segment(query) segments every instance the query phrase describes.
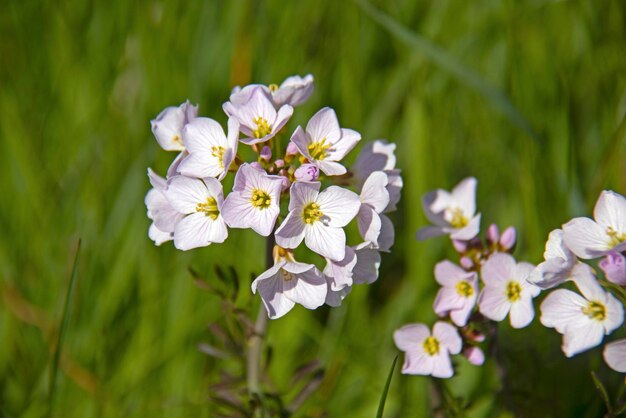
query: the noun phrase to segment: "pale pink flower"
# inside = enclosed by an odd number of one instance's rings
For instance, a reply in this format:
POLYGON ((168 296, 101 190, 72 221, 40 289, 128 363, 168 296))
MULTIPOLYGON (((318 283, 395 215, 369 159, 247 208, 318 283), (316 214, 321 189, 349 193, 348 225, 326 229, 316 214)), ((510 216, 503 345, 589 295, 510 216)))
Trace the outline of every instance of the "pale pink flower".
POLYGON ((393 244, 394 234, 393 226, 388 218, 383 221, 382 217, 387 218, 382 213, 389 203, 389 194, 386 187, 388 183, 388 177, 383 171, 377 171, 370 174, 370 175, 363 185, 360 196, 361 204, 357 217, 357 223, 359 231, 363 240, 371 242, 374 247, 386 251, 388 251, 393 244))
POLYGON ((617 284, 621 286, 626 286, 626 258, 622 254, 618 253, 609 253, 604 259, 599 262, 599 266, 604 273, 608 281, 617 284))
POLYGON ((277 107, 287 104, 294 107, 302 104, 310 97, 313 92, 314 86, 314 80, 312 74, 308 74, 304 77, 297 76, 291 76, 284 80, 279 86, 273 85, 269 86, 273 103, 277 107))
POLYGON ((352 286, 353 282, 352 275, 353 277, 353 269, 357 263, 357 259, 355 251, 351 247, 345 246, 345 256, 341 261, 336 261, 326 258, 326 266, 323 271, 324 274, 328 279, 330 287, 333 291, 341 290, 345 287, 352 286))
POLYGON ((439 291, 433 305, 434 312, 438 315, 443 317, 449 314, 451 319, 456 325, 461 327, 466 325, 469 317, 475 305, 478 294, 478 278, 476 272, 468 272, 457 266, 448 260, 444 260, 435 266, 435 277, 437 282, 443 286, 439 291))
POLYGON ((231 228, 251 228, 262 236, 268 236, 273 230, 276 219, 280 211, 279 202, 283 181, 282 176, 269 175, 264 171, 247 164, 242 164, 237 171, 232 192, 226 197, 223 207, 223 215, 226 222, 231 228))
POLYGON ((263 273, 254 280, 251 287, 253 293, 259 292, 269 317, 273 319, 281 317, 290 311, 297 303, 308 309, 315 309, 325 303, 327 289, 327 283, 321 272, 312 264, 306 264, 295 261, 292 254, 281 249, 275 251, 275 265, 263 273))
POLYGON ((365 144, 361 150, 351 170, 357 181, 358 187, 361 187, 372 172, 377 171, 390 171, 395 169, 396 161, 395 150, 397 146, 393 143, 388 143, 387 140, 375 140, 365 144))
POLYGON ((305 131, 299 125, 291 137, 291 141, 295 144, 302 155, 308 159, 311 163, 316 165, 327 175, 341 175, 347 172, 346 168, 338 162, 360 141, 361 137, 359 133, 350 129, 341 128, 337 119, 335 111, 329 107, 325 107, 316 113, 308 122, 305 131))
POLYGON ((320 173, 319 167, 315 166, 317 165, 307 163, 302 165, 294 171, 294 176, 295 180, 298 181, 313 182, 318 180, 320 173))
POLYGON ((588 274, 578 276, 573 279, 582 296, 570 290, 560 289, 553 291, 545 298, 541 305, 541 323, 547 327, 554 328, 563 335, 562 349, 566 356, 570 357, 601 344, 604 335, 608 335, 616 329, 623 323, 624 315, 623 307, 615 297, 602 289, 590 270, 588 274))
POLYGON ((626 339, 622 339, 606 344, 604 348, 603 355, 606 363, 614 370, 621 373, 626 373, 626 339))
POLYGON ((160 146, 167 151, 182 151, 184 148, 182 132, 185 125, 197 117, 198 106, 192 106, 188 100, 176 108, 175 106, 165 108, 156 118, 151 121, 152 131, 160 146))
POLYGON ((406 325, 394 332, 394 341, 397 347, 406 353, 402 370, 402 374, 427 375, 440 378, 450 378, 454 373, 449 355, 461 353, 462 341, 455 327, 445 322, 438 322, 434 325, 432 335, 427 326, 422 324, 412 324, 406 325))
POLYGON ((450 192, 440 189, 425 195, 422 202, 425 213, 427 217, 435 226, 424 227, 417 232, 417 240, 423 240, 448 233, 452 239, 459 240, 470 240, 478 234, 480 226, 480 214, 475 214, 475 202, 476 186, 477 182, 475 178, 469 177, 462 181, 450 192))
POLYGON ((485 358, 484 353, 480 347, 476 346, 469 346, 463 350, 463 354, 468 360, 472 365, 479 366, 484 364, 485 358))
POLYGON ((623 196, 612 191, 603 191, 600 196, 594 208, 594 220, 584 217, 574 218, 562 227, 564 232, 563 239, 566 246, 579 257, 585 259, 591 259, 603 256, 611 252, 621 252, 626 250, 626 200, 623 196))
POLYGON ((227 101, 223 107, 227 115, 238 120, 240 124, 239 130, 247 137, 240 140, 244 143, 249 145, 264 142, 275 136, 285 125, 293 113, 293 107, 285 105, 276 110, 266 92, 261 87, 257 87, 252 90, 249 100, 244 103, 236 104, 227 101))
POLYGON ((360 206, 359 197, 353 192, 337 186, 331 186, 319 193, 321 183, 294 182, 290 189, 289 213, 275 233, 276 243, 285 248, 295 248, 304 240, 307 247, 313 251, 327 258, 334 260, 344 260, 346 237, 343 229, 356 215, 360 206))
POLYGON ((560 229, 556 229, 549 233, 549 238, 545 246, 544 257, 545 261, 539 264, 531 273, 528 280, 532 283, 544 289, 552 288, 570 279, 578 270, 588 268, 580 266, 587 266, 577 262, 576 256, 565 245, 563 241, 563 231, 560 229))
POLYGON ((231 164, 237 153, 239 123, 231 117, 228 122, 228 138, 219 123, 209 118, 200 117, 187 124, 183 130, 183 140, 188 154, 179 164, 177 171, 186 176, 202 178, 209 177, 215 177, 220 180, 225 177, 231 164))
POLYGON ((513 257, 506 253, 494 253, 483 265, 481 271, 481 277, 485 285, 478 299, 479 311, 486 317, 495 321, 502 321, 509 314, 511 326, 515 328, 522 328, 528 325, 534 317, 534 311, 532 299, 540 293, 540 289, 527 281, 528 276, 535 267, 531 264, 523 262, 517 263, 513 257))
POLYGON ((174 234, 174 246, 182 251, 209 245, 213 243, 223 243, 229 235, 222 215, 223 197, 222 184, 214 178, 199 179, 182 176, 176 176, 168 180, 167 188, 164 193, 171 206, 185 217, 175 223, 174 234))
POLYGON ((148 191, 145 198, 145 202, 147 209, 147 215, 149 219, 153 220, 148 232, 149 238, 154 241, 157 246, 174 238, 174 230, 176 223, 184 217, 184 215, 175 210, 166 198, 164 194, 167 187, 167 181, 155 173, 149 167, 148 175, 153 188, 148 191))

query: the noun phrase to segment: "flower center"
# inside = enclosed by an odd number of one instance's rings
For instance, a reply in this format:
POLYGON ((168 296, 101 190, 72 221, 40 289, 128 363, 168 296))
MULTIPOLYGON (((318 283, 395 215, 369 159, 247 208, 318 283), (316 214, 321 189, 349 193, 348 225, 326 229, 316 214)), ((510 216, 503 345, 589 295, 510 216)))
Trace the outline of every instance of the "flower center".
POLYGON ((439 353, 440 347, 440 345, 439 340, 432 336, 429 336, 424 340, 423 345, 424 350, 428 355, 433 356, 439 353))
POLYGON ((279 86, 276 84, 270 84, 268 87, 270 91, 270 92, 274 92, 278 90, 279 86))
POLYGON ((218 146, 212 146, 211 149, 211 155, 216 158, 219 162, 220 167, 223 169, 224 167, 223 158, 225 151, 224 147, 218 146))
POLYGON ((252 204, 255 208, 261 209, 267 209, 271 204, 272 200, 270 196, 266 191, 259 189, 253 189, 252 196, 250 200, 252 204))
POLYGON ((283 269, 281 269, 280 272, 281 272, 281 276, 284 281, 289 281, 293 279, 294 277, 295 276, 291 273, 283 269))
POLYGON ((207 216, 214 220, 219 216, 219 211, 216 200, 212 197, 208 197, 205 202, 196 204, 196 212, 203 212, 207 216))
POLYGON ((609 226, 606 230, 606 233, 609 237, 609 245, 612 249, 625 241, 626 241, 626 234, 617 232, 616 230, 609 226))
POLYGON ((606 318, 606 309, 604 305, 598 302, 592 301, 584 308, 582 308, 582 312, 590 318, 599 321, 604 321, 606 318))
POLYGON ((321 139, 323 140, 310 143, 307 148, 312 158, 316 160, 324 160, 327 156, 327 151, 331 146, 331 144, 327 143, 325 138, 321 139))
POLYGON ((457 292, 460 296, 468 298, 474 294, 474 290, 470 283, 466 281, 459 281, 456 285, 455 287, 457 292))
POLYGON ((519 283, 515 281, 509 281, 507 285, 506 292, 505 292, 507 299, 511 302, 515 302, 520 299, 521 295, 522 289, 519 283))
POLYGON ((454 228, 462 228, 468 225, 469 219, 465 216, 460 208, 456 207, 449 210, 449 216, 450 220, 449 221, 450 225, 454 228))
POLYGON ((257 125, 257 129, 253 130, 253 136, 258 139, 262 138, 271 133, 272 129, 268 122, 265 118, 259 116, 254 118, 253 117, 253 122, 257 125))
POLYGON ((172 138, 172 140, 174 143, 182 146, 183 144, 182 137, 181 139, 180 135, 174 135, 172 138))
POLYGON ((320 220, 324 215, 320 208, 318 204, 314 202, 310 202, 304 207, 302 215, 303 219, 306 224, 312 224, 315 222, 320 220))

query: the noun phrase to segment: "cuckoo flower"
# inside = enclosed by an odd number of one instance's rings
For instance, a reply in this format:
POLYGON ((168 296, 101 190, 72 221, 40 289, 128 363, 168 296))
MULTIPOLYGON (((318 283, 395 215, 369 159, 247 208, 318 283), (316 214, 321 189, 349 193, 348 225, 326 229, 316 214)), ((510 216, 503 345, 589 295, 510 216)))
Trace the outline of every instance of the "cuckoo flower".
POLYGON ((309 74, 304 77, 297 76, 290 76, 282 82, 280 86, 272 85, 269 86, 272 100, 275 106, 279 107, 286 104, 294 107, 306 102, 313 92, 314 86, 314 80, 312 75, 309 74))
POLYGON ((379 269, 381 258, 379 251, 372 247, 371 243, 365 242, 352 247, 355 252, 357 258, 357 262, 352 271, 353 275, 352 277, 355 284, 370 284, 378 279, 379 269))
POLYGON ((387 206, 389 202, 389 194, 386 188, 388 181, 387 175, 381 171, 377 171, 370 174, 370 175, 363 185, 360 196, 361 205, 357 217, 358 228, 362 238, 366 241, 370 242, 377 248, 388 250, 393 243, 393 226, 390 221, 383 223, 382 218, 386 216, 380 215, 387 206), (383 227, 387 228, 391 226, 391 232, 388 230, 383 231, 383 227), (384 242, 381 238, 388 240, 384 242))
POLYGON ((291 138, 302 155, 308 159, 311 163, 316 165, 327 175, 341 175, 347 172, 346 168, 338 162, 360 141, 361 137, 359 133, 353 130, 349 129, 340 128, 335 111, 329 107, 325 107, 316 113, 308 122, 305 130, 298 126, 291 138))
POLYGON ((469 317, 475 305, 478 293, 478 278, 476 272, 468 272, 457 266, 448 260, 444 260, 435 266, 435 277, 438 283, 443 286, 439 291, 434 302, 433 308, 436 314, 443 317, 449 314, 453 322, 458 326, 462 327, 466 325, 469 317))
POLYGON ((315 309, 325 303, 327 288, 327 284, 322 274, 314 265, 296 262, 292 253, 275 245, 274 250, 274 266, 263 273, 254 280, 251 287, 253 293, 259 292, 269 317, 273 319, 281 317, 287 313, 298 303, 308 309, 315 309))
POLYGON ((544 257, 545 261, 541 263, 534 269, 529 277, 530 282, 544 289, 555 287, 569 279, 574 274, 574 270, 583 269, 587 266, 577 262, 576 257, 573 252, 568 249, 563 241, 563 231, 560 229, 556 229, 549 234, 549 238, 545 246, 544 257))
POLYGON ((353 270, 357 262, 356 252, 350 247, 346 246, 345 249, 345 257, 339 261, 334 261, 330 259, 326 259, 327 264, 323 272, 327 279, 331 290, 336 291, 340 290, 346 287, 352 286, 353 282, 352 275, 353 277, 353 270))
POLYGON ((233 190, 225 199, 223 207, 223 215, 226 222, 231 228, 251 228, 262 236, 267 236, 272 232, 277 217, 280 211, 279 202, 283 180, 281 176, 269 175, 264 171, 247 164, 242 164, 237 172, 234 183, 233 190))
POLYGON ((200 117, 187 124, 183 130, 183 140, 188 154, 178 166, 177 171, 186 176, 202 178, 209 177, 216 177, 220 180, 226 176, 231 163, 235 158, 237 151, 239 123, 231 117, 228 122, 228 138, 219 123, 209 118, 200 117))
POLYGON ((566 289, 558 289, 550 293, 541 304, 541 323, 547 327, 554 328, 563 335, 562 349, 566 356, 570 357, 601 344, 604 335, 608 335, 622 324, 624 316, 623 307, 615 297, 603 290, 589 269, 588 274, 582 274, 572 279, 583 296, 566 289))
POLYGON ((618 253, 611 253, 606 256, 599 264, 607 279, 611 282, 617 284, 621 286, 626 286, 626 258, 622 254, 618 253))
POLYGON ((357 180, 359 187, 362 185, 372 172, 377 171, 390 171, 395 169, 396 163, 396 158, 395 153, 396 145, 385 140, 374 140, 364 145, 359 154, 351 170, 357 180))
POLYGON ((532 299, 540 293, 540 289, 526 280, 535 266, 524 262, 517 263, 513 257, 506 253, 495 253, 486 261, 481 270, 481 277, 485 285, 478 299, 479 310, 484 316, 495 321, 502 321, 509 314, 511 326, 515 328, 522 328, 528 325, 534 317, 534 311, 532 299))
POLYGON ((574 218, 563 226, 563 239, 568 248, 579 257, 585 259, 597 258, 612 252, 626 251, 626 198, 612 191, 603 191, 600 196, 594 208, 594 220, 584 217, 574 218))
POLYGON ((423 199, 423 205, 426 217, 437 226, 426 227, 419 230, 417 234, 417 239, 422 240, 445 234, 449 234, 452 239, 459 240, 470 240, 478 234, 480 225, 480 214, 475 215, 475 205, 476 179, 472 177, 469 177, 460 182, 452 191, 451 193, 440 189, 436 191, 426 194, 423 199))
POLYGON ((145 198, 145 202, 147 209, 147 215, 149 219, 153 220, 148 232, 150 239, 154 241, 156 245, 160 245, 165 242, 172 240, 174 236, 174 229, 177 222, 185 216, 174 209, 166 198, 164 194, 167 187, 167 181, 155 173, 150 169, 148 169, 148 176, 153 187, 147 194, 145 198))
POLYGON ((185 125, 195 119, 198 111, 198 107, 191 105, 188 100, 186 102, 177 107, 166 107, 151 123, 152 131, 160 146, 167 151, 183 151, 184 149, 182 132, 185 125))
POLYGON ((176 176, 168 180, 168 185, 164 195, 175 210, 185 217, 177 222, 174 229, 174 246, 181 250, 187 250, 208 245, 212 243, 221 243, 225 241, 228 235, 226 225, 222 216, 223 197, 222 184, 214 178, 198 179, 181 176, 176 176))
POLYGON ((275 233, 276 243, 285 248, 296 248, 304 240, 307 247, 319 254, 332 260, 344 260, 346 237, 343 229, 356 215, 360 206, 359 197, 353 192, 337 186, 331 186, 320 193, 320 183, 294 182, 290 189, 289 213, 275 233))
POLYGON ((603 352, 603 356, 607 364, 613 369, 621 373, 626 373, 626 339, 622 339, 606 344, 603 352))
POLYGON ((406 325, 394 332, 394 341, 397 347, 406 353, 402 374, 429 375, 440 378, 452 377, 454 373, 449 355, 461 353, 462 341, 455 327, 445 322, 438 322, 434 325, 432 335, 426 325, 420 324, 412 324, 406 325))
POLYGON ((223 107, 226 114, 238 120, 240 124, 239 130, 247 137, 240 140, 244 143, 250 145, 267 141, 276 135, 285 125, 293 113, 293 107, 285 105, 276 110, 266 92, 261 87, 255 87, 251 93, 249 99, 245 103, 237 104, 226 102, 223 107))

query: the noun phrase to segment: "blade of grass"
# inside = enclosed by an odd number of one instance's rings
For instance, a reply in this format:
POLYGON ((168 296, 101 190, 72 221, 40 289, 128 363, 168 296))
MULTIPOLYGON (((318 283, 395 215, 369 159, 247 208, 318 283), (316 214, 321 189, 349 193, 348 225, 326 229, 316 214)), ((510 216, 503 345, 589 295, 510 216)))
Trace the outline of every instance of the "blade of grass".
POLYGON ((67 289, 61 320, 61 325, 59 331, 52 362, 50 375, 49 388, 49 400, 48 417, 53 417, 56 388, 57 375, 60 361, 61 348, 68 325, 69 321, 69 308, 73 295, 73 291, 77 274, 77 267, 81 244, 81 241, 79 237, 77 244, 70 280, 67 289))
POLYGON ((366 0, 354 0, 365 14, 393 35, 407 44, 414 50, 422 54, 440 68, 454 76, 457 80, 480 93, 491 103, 494 108, 505 116, 514 124, 525 132, 536 141, 540 141, 539 137, 525 117, 517 110, 504 93, 486 81, 479 75, 462 64, 453 56, 426 38, 412 31, 399 23, 391 17, 374 7, 366 0))
POLYGON ((606 406, 609 416, 613 416, 613 413, 610 399, 606 390, 604 386, 597 376, 595 372, 591 371, 591 376, 595 386, 604 402, 606 406))
POLYGON ((390 370, 379 402, 376 418, 382 418, 383 416, 384 408, 388 392, 391 382, 397 361, 398 357, 397 355, 394 359, 390 370))

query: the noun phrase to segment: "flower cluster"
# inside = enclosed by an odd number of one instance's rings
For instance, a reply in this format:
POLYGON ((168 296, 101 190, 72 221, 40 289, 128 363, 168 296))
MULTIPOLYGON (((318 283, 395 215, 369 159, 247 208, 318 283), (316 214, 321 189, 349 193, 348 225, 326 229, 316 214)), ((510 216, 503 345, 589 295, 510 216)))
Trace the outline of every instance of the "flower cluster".
POLYGON ((290 311, 296 303, 310 309, 326 304, 336 307, 349 292, 353 284, 370 283, 377 279, 381 251, 389 251, 394 241, 393 224, 385 214, 395 210, 402 186, 400 171, 396 169, 395 145, 382 140, 376 140, 364 146, 353 167, 349 169, 340 162, 361 141, 361 135, 354 130, 341 127, 334 109, 326 107, 314 114, 304 128, 298 126, 284 146, 282 140, 295 107, 306 101, 313 92, 313 76, 289 77, 279 86, 251 85, 235 88, 223 108, 228 119, 226 132, 216 120, 198 116, 198 108, 187 101, 179 106, 166 108, 152 122, 152 131, 163 150, 178 152, 164 179, 149 169, 148 174, 153 187, 146 196, 147 215, 153 221, 148 234, 157 246, 172 239, 177 249, 186 250, 225 242, 229 228, 249 228, 274 243, 274 265, 254 280, 251 291, 259 293, 270 318, 278 318, 290 311), (324 268, 296 261, 295 251, 303 244, 325 262, 324 268), (355 217, 362 241, 348 246, 344 229, 355 217), (253 151, 254 161, 244 161, 237 149, 246 145, 253 151), (223 183, 230 173, 234 176, 232 190, 225 196, 223 183))
MULTIPOLYGON (((420 229, 416 237, 421 240, 445 234, 449 235, 460 258, 458 265, 446 259, 435 266, 434 277, 441 287, 434 302, 434 313, 449 322, 437 322, 431 335, 424 324, 410 324, 396 331, 394 338, 397 347, 406 353, 403 373, 450 377, 454 374, 449 355, 462 353, 472 364, 481 365, 486 357, 478 344, 485 340, 485 327, 491 321, 499 322, 508 317, 512 328, 523 328, 531 323, 535 315, 533 300, 542 291, 572 280, 581 294, 565 289, 559 289, 550 293, 541 304, 541 323, 563 334, 563 351, 569 357, 596 346, 623 323, 623 304, 626 300, 626 261, 623 253, 626 248, 626 199, 613 192, 603 192, 595 208, 595 221, 587 218, 576 218, 550 234, 544 255, 545 261, 536 266, 526 262, 517 262, 511 254, 516 243, 516 230, 511 227, 500 234, 496 225, 489 226, 484 242, 477 238, 481 214, 476 214, 475 199, 476 179, 466 178, 450 192, 439 190, 426 194, 423 199, 425 215, 435 225, 420 229), (599 266, 607 279, 600 279, 589 265, 578 261, 577 257, 584 259, 604 257, 599 266)), ((626 372, 626 339, 605 345, 604 356, 607 364, 617 371, 626 372)))
MULTIPOLYGON (((541 303, 541 322, 544 326, 556 329, 563 337, 562 350, 568 358, 602 344, 604 338, 620 327, 624 320, 624 304, 626 300, 626 264, 624 256, 626 249, 626 198, 612 191, 602 191, 594 209, 594 220, 584 217, 575 218, 550 233, 544 255, 545 261, 538 265, 529 279, 538 286, 547 289, 572 281, 579 292, 563 288, 553 290, 541 303), (581 260, 591 260, 602 257, 598 265, 604 276, 599 275, 592 267, 581 260)), ((604 358, 610 367, 622 373, 626 373, 626 338, 605 345, 604 358)))

